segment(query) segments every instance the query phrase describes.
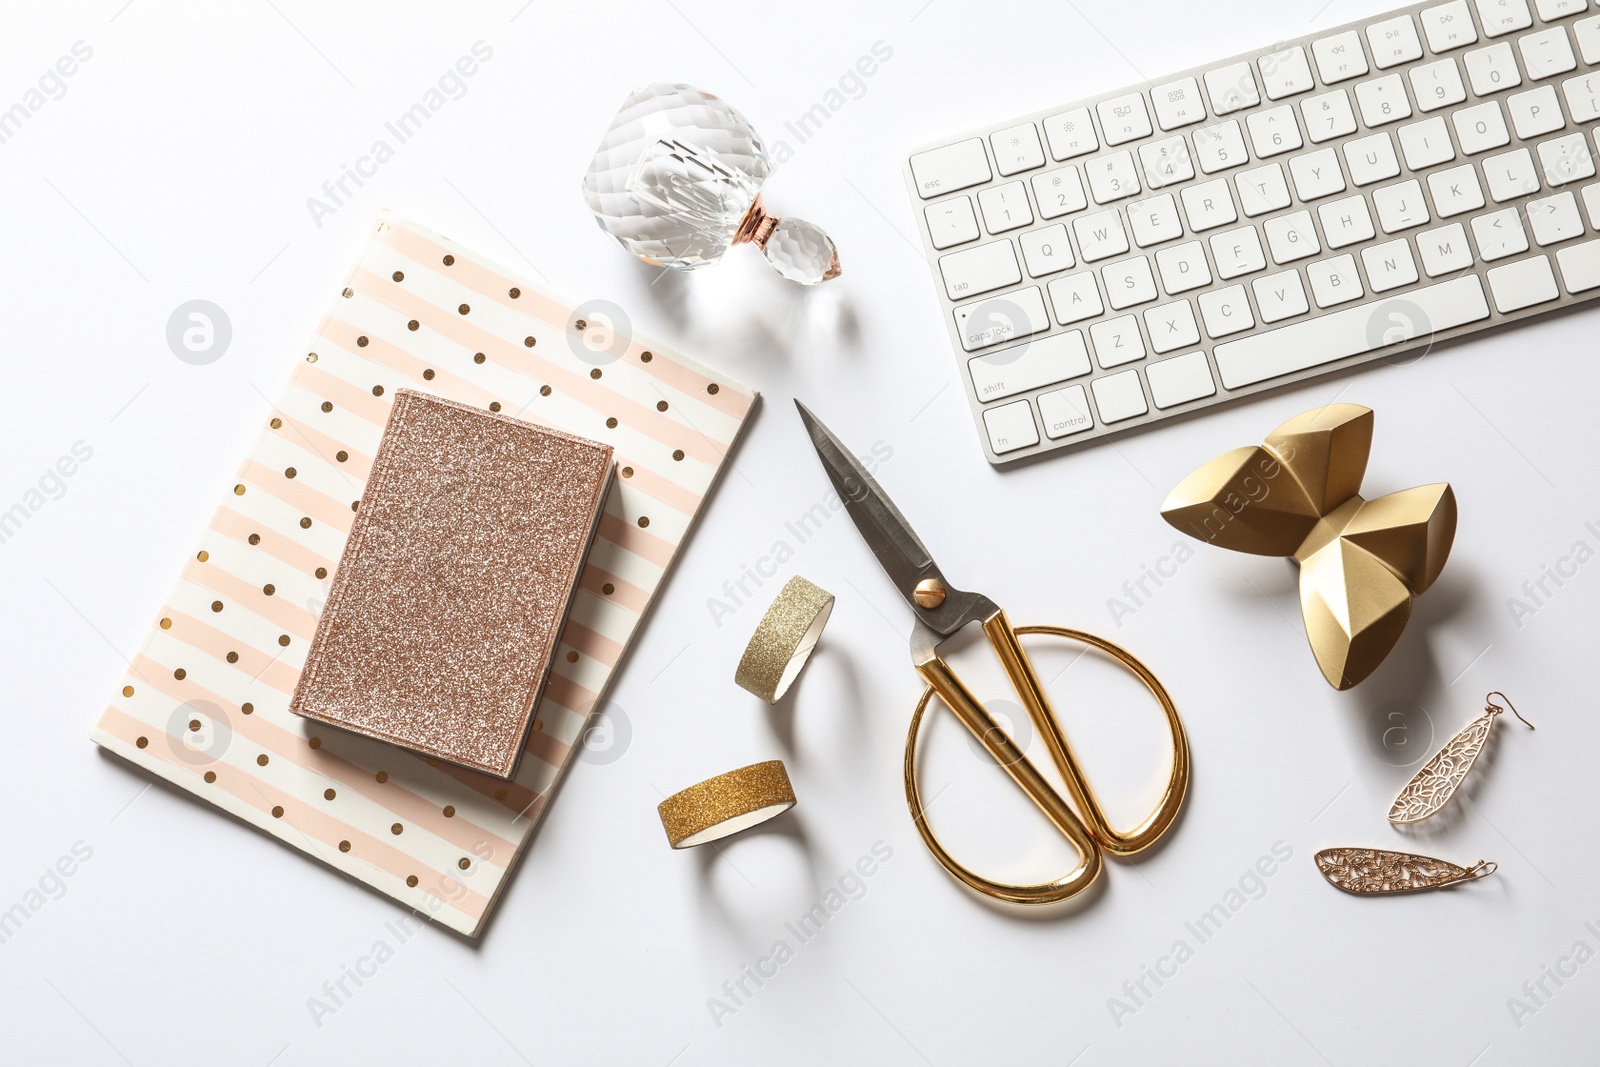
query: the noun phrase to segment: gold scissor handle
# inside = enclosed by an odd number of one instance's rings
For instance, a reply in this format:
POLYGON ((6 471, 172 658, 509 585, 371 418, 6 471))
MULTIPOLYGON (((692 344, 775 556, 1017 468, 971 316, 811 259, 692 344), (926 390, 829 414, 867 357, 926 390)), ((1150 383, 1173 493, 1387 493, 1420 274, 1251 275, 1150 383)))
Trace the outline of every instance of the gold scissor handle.
POLYGON ((908 733, 904 768, 908 807, 927 847, 950 873, 978 892, 1013 903, 1044 904, 1066 899, 1089 887, 1101 871, 1100 848, 1118 855, 1134 854, 1158 840, 1174 820, 1185 796, 1189 775, 1189 749, 1183 725, 1165 688, 1141 661, 1119 646, 1087 632, 1052 626, 1012 627, 1002 610, 982 622, 984 631, 1053 758, 1082 817, 1082 821, 937 654, 917 667, 928 685, 914 713, 908 733), (1131 831, 1123 834, 1110 825, 1063 733, 1030 661, 1016 638, 1034 634, 1047 634, 1083 643, 1109 654, 1141 680, 1161 704, 1171 732, 1174 763, 1159 806, 1131 831), (992 881, 962 866, 942 847, 927 824, 915 773, 916 744, 924 711, 937 693, 1081 855, 1076 869, 1050 883, 1016 885, 992 881))

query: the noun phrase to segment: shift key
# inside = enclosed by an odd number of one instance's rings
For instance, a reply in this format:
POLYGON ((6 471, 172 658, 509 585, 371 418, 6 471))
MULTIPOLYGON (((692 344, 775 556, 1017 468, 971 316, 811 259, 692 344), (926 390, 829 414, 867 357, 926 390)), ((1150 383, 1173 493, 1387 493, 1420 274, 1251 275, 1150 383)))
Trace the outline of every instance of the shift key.
POLYGON ((991 243, 940 257, 939 264, 949 298, 954 301, 1020 282, 1022 277, 1012 242, 1006 238, 991 243))
POLYGON ((970 359, 968 364, 975 391, 980 401, 987 402, 1090 373, 1091 364, 1083 334, 1078 329, 1037 339, 1025 344, 970 359))

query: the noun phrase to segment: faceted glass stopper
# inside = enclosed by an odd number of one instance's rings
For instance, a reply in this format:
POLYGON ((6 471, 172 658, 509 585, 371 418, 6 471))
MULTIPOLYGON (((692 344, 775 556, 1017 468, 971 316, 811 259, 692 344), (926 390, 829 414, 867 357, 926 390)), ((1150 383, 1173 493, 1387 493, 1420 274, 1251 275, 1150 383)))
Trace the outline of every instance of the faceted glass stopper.
POLYGON ((764 252, 770 264, 785 277, 810 285, 839 275, 836 249, 822 229, 800 220, 780 220, 763 212, 758 195, 772 168, 764 144, 742 114, 716 96, 687 85, 661 83, 638 89, 628 97, 609 127, 584 178, 585 198, 600 227, 631 253, 651 264, 688 271, 719 261, 733 243, 752 242, 764 252))

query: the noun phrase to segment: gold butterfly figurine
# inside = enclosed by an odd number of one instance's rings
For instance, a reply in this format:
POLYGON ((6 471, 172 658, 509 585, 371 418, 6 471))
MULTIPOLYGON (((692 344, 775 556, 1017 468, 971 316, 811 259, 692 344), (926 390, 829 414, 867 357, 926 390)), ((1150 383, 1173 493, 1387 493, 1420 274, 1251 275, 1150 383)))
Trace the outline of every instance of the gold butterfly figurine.
POLYGON ((1412 600, 1434 584, 1448 557, 1457 525, 1456 501, 1449 483, 1437 483, 1365 500, 1359 493, 1371 446, 1373 411, 1357 404, 1334 404, 1308 411, 1278 426, 1261 445, 1232 450, 1199 468, 1180 483, 1163 504, 1162 515, 1173 527, 1200 540, 1240 552, 1292 558, 1300 567, 1299 591, 1306 630, 1317 663, 1327 681, 1339 691, 1351 688, 1373 672, 1397 643, 1412 611, 1412 600))
POLYGON ((1466 778, 1485 746, 1497 718, 1506 708, 1494 702, 1493 697, 1499 696, 1525 725, 1534 728, 1515 708, 1503 693, 1495 691, 1487 694, 1484 713, 1461 730, 1427 762, 1397 796, 1388 815, 1388 820, 1397 825, 1418 823, 1442 809, 1466 778))

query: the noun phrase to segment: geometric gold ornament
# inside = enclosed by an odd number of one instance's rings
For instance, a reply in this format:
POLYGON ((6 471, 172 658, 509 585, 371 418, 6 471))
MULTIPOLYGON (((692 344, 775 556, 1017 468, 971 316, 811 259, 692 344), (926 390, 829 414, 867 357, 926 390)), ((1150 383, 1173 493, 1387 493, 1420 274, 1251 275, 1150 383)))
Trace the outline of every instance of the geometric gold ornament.
POLYGON ((1357 404, 1334 404, 1308 411, 1280 425, 1261 445, 1235 449, 1205 464, 1181 482, 1163 503, 1162 516, 1179 531, 1220 547, 1254 554, 1291 557, 1300 567, 1300 604, 1312 650, 1326 681, 1340 691, 1356 685, 1376 669, 1397 642, 1412 612, 1412 601, 1435 581, 1447 560, 1457 525, 1456 501, 1449 483, 1436 483, 1365 500, 1359 493, 1371 446, 1373 411, 1357 404))

